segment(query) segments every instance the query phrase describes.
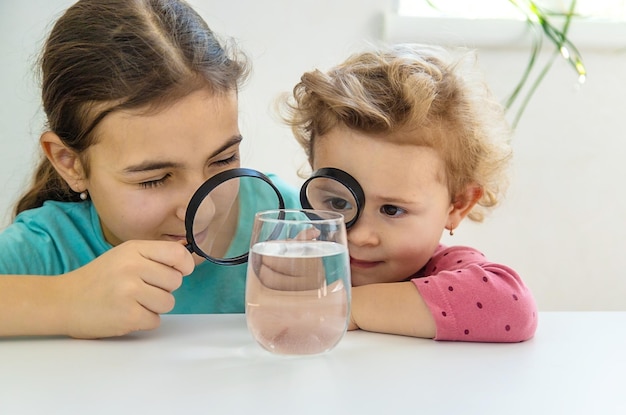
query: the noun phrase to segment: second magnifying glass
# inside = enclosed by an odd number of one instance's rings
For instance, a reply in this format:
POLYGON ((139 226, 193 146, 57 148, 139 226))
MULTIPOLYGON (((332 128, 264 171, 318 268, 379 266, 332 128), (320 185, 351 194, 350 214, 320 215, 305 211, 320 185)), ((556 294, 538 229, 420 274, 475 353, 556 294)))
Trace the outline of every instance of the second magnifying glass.
POLYGON ((317 170, 306 180, 301 188, 300 195, 301 204, 303 208, 338 212, 344 215, 347 230, 357 221, 365 205, 365 195, 362 188, 356 179, 346 172, 342 170, 334 168, 322 168, 317 170))

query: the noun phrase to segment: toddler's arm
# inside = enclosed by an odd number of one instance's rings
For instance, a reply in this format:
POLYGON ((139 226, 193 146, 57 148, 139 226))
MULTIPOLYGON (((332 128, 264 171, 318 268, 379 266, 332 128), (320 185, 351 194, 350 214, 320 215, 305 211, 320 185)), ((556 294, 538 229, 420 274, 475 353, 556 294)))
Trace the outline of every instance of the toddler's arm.
POLYGON ((537 309, 532 295, 517 273, 507 266, 490 262, 478 251, 472 248, 458 246, 439 249, 423 270, 424 278, 416 278, 412 281, 429 308, 435 320, 437 328, 436 340, 449 340, 499 342, 515 342, 527 340, 534 335, 537 323, 537 309))
POLYGON ((534 335, 537 324, 537 312, 533 297, 516 272, 506 266, 488 262, 480 252, 468 247, 440 248, 420 273, 420 277, 406 282, 367 285, 352 288, 352 318, 351 329, 359 328, 371 331, 445 340, 499 342, 516 342, 529 339, 534 335))
POLYGON ((352 288, 351 315, 351 323, 348 329, 353 330, 358 328, 369 331, 403 335, 426 338, 433 338, 436 332, 435 321, 430 311, 411 281, 405 282, 370 284, 352 288))

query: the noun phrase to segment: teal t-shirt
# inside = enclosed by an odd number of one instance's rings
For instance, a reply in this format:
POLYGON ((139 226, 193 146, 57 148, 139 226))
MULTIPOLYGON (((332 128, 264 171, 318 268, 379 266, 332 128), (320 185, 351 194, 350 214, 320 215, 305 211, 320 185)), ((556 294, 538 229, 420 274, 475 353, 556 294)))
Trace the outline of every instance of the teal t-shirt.
MULTIPOLYGON (((41 275, 62 275, 86 264, 113 247, 104 238, 97 213, 92 203, 88 201, 75 203, 48 201, 42 207, 23 212, 0 235, 0 274, 41 275)), ((219 265, 206 261, 196 267, 192 274, 184 278, 182 286, 174 292, 176 303, 173 313, 244 313, 245 282, 247 263, 231 266, 219 265)), ((259 190, 259 186, 268 187, 262 180, 241 181, 240 196, 240 219, 234 240, 228 252, 243 252, 248 250, 251 226, 241 222, 251 220, 254 212, 275 208, 275 196, 270 200, 264 197, 267 193, 259 190)), ((297 190, 274 175, 268 174, 272 181, 280 191, 287 208, 300 208, 297 190)))

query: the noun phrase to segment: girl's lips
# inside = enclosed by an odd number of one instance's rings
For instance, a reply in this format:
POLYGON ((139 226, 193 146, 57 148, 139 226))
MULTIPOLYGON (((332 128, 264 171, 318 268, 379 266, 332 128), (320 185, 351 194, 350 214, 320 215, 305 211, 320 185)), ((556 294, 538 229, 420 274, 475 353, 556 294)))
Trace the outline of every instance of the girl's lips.
POLYGON ((183 241, 187 242, 186 236, 181 236, 168 234, 164 236, 169 240, 171 240, 176 242, 183 241))
POLYGON ((199 245, 204 242, 208 234, 208 228, 205 228, 204 230, 196 234, 194 234, 194 239, 197 245, 199 245))
POLYGON ((352 257, 350 257, 350 265, 357 268, 364 268, 362 269, 372 268, 382 263, 382 261, 369 261, 359 260, 352 257))
MULTIPOLYGON (((208 233, 208 229, 206 229, 194 235, 194 239, 196 243, 198 245, 203 242, 206 237, 208 233)), ((191 243, 187 239, 186 235, 167 234, 166 237, 171 240, 176 241, 184 241, 188 243, 191 243)))

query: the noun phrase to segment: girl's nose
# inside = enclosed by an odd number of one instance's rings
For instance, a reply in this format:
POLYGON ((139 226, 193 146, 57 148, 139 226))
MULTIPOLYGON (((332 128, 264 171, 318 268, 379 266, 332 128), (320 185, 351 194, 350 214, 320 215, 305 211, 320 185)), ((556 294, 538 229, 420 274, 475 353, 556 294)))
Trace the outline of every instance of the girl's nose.
MULTIPOLYGON (((193 180, 189 181, 189 185, 185 187, 184 192, 181 188, 180 201, 176 209, 176 215, 179 219, 184 221, 186 216, 187 210, 193 196, 203 183, 205 182, 206 178, 202 176, 199 176, 193 180)), ((204 205, 204 201, 202 204, 204 205)))
POLYGON ((376 246, 380 242, 378 233, 371 220, 364 215, 361 215, 357 221, 353 224, 347 232, 347 238, 349 243, 358 246, 376 246))
POLYGON ((176 210, 176 214, 177 218, 183 221, 185 220, 187 208, 187 205, 184 205, 184 207, 181 203, 177 208, 176 210))
POLYGON ((216 205, 213 198, 216 196, 211 193, 209 193, 201 202, 198 206, 194 216, 193 227, 194 233, 202 230, 209 226, 214 217, 216 213, 216 205))

